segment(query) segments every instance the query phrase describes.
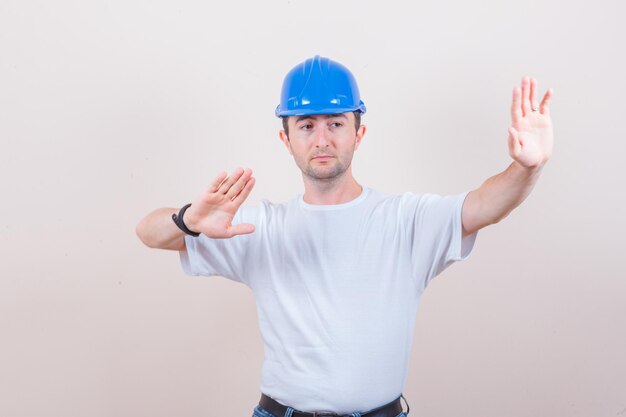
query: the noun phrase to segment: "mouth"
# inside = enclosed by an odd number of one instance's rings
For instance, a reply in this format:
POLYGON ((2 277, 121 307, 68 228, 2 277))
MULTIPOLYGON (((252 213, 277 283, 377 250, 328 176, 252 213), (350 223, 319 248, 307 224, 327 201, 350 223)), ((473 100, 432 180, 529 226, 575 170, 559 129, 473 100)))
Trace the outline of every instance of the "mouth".
POLYGON ((328 159, 333 158, 333 156, 327 155, 320 155, 313 158, 315 160, 324 160, 328 159))

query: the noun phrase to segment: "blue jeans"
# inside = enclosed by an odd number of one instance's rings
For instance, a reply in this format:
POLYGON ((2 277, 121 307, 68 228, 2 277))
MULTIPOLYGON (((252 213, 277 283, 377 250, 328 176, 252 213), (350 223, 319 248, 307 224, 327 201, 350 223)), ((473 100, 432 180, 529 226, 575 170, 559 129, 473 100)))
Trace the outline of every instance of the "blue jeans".
MULTIPOLYGON (((286 416, 276 416, 259 406, 256 406, 254 410, 253 409, 253 413, 252 417, 291 417, 291 410, 293 409, 288 409, 288 410, 285 415, 286 416)), ((404 411, 397 416, 395 417, 407 417, 407 415, 404 411)), ((360 413, 352 413, 352 417, 360 417, 360 413)))

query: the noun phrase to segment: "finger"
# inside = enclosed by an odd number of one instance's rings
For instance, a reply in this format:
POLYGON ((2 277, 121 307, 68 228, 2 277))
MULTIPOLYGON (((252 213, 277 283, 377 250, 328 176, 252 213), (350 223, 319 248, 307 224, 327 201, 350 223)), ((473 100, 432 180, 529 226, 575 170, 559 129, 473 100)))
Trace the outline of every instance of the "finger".
POLYGON ((247 223, 243 223, 235 226, 232 226, 229 230, 229 237, 231 237, 237 235, 253 233, 255 230, 255 226, 252 224, 247 223))
POLYGON ((241 176, 230 188, 226 194, 227 197, 232 200, 241 192, 250 178, 252 174, 252 170, 246 168, 241 176))
POLYGON ((251 177, 247 182, 245 186, 239 194, 233 198, 233 202, 238 206, 240 206, 246 199, 249 195, 253 188, 256 181, 254 177, 251 177))
POLYGON ((531 112, 532 110, 533 109, 538 109, 539 107, 538 103, 536 99, 537 81, 534 77, 530 81, 530 98, 529 96, 531 107, 531 112))
POLYGON ((521 91, 519 87, 515 86, 513 90, 513 95, 511 109, 511 116, 513 124, 517 126, 522 118, 521 101, 521 91))
POLYGON ((219 192, 223 194, 226 194, 232 185, 240 178, 244 171, 241 167, 235 169, 231 175, 227 178, 219 188, 219 192))
POLYGON ((523 116, 526 116, 531 112, 529 95, 530 93, 530 86, 529 77, 525 75, 522 79, 522 106, 523 116))
POLYGON ((552 88, 549 88, 542 100, 540 107, 540 113, 544 115, 548 115, 549 117, 549 102, 553 94, 553 92, 552 88))
POLYGON ((226 178, 228 174, 224 171, 223 171, 214 179, 209 188, 209 191, 213 193, 217 191, 218 190, 220 186, 226 178))
POLYGON ((511 126, 508 130, 509 134, 509 149, 511 157, 515 159, 518 157, 521 152, 521 144, 520 144, 518 132, 512 127, 511 126))

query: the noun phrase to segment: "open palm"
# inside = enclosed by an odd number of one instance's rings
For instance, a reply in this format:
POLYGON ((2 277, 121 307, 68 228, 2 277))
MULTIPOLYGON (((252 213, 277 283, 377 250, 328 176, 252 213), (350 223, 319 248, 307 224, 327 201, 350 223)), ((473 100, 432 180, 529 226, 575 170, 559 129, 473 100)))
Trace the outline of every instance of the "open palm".
POLYGON ((228 177, 226 172, 219 173, 210 186, 189 208, 185 213, 184 221, 189 229, 206 235, 212 238, 229 238, 241 234, 254 233, 255 227, 251 224, 232 225, 232 221, 236 212, 251 192, 255 182, 251 170, 238 168, 228 177))
POLYGON ((540 167, 551 157, 553 148, 553 128, 548 105, 553 93, 551 88, 546 92, 540 104, 538 104, 536 99, 537 81, 526 76, 522 77, 522 87, 514 86, 511 110, 512 125, 509 129, 508 143, 510 156, 521 165, 528 168, 540 167))

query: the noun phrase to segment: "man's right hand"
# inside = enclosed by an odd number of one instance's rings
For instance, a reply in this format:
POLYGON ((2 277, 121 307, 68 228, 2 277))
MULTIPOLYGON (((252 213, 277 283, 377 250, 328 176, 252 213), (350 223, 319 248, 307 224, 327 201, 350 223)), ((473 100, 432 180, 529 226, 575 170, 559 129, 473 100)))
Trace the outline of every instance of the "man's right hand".
POLYGON ((252 176, 252 169, 237 168, 229 177, 226 172, 220 173, 214 180, 208 189, 185 211, 183 220, 185 224, 191 231, 205 234, 211 238, 229 238, 236 235, 253 233, 255 229, 255 225, 244 223, 232 226, 232 221, 236 212, 248 196, 254 186, 255 180, 252 176))

